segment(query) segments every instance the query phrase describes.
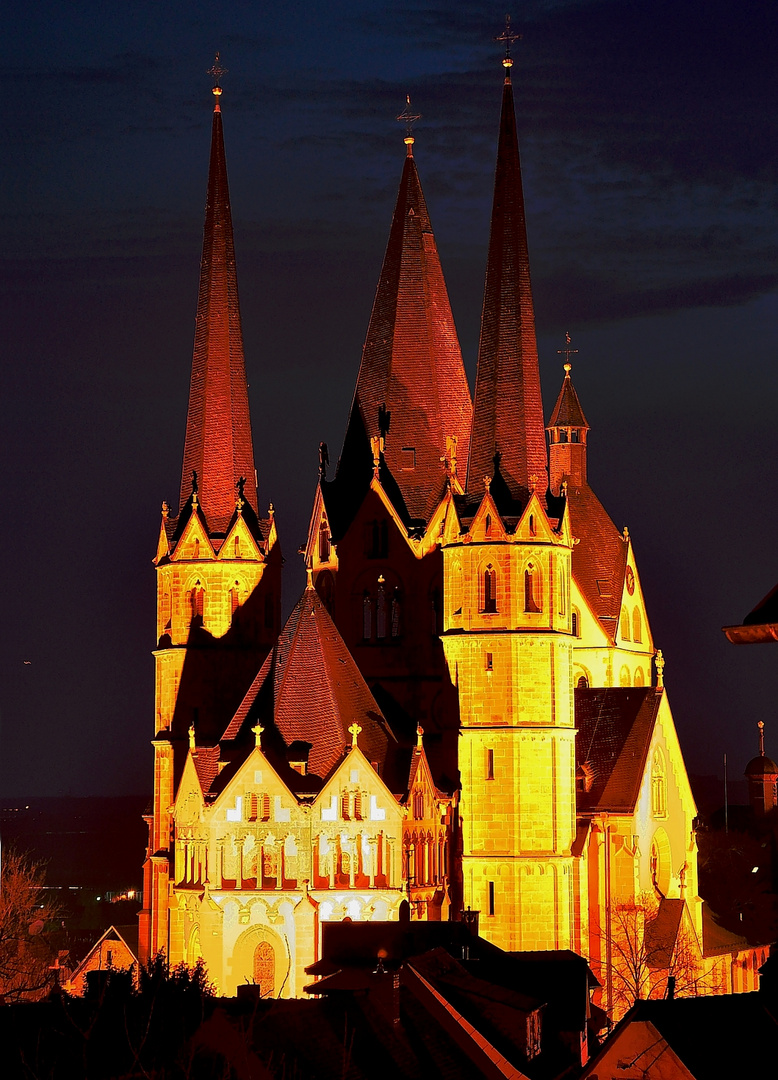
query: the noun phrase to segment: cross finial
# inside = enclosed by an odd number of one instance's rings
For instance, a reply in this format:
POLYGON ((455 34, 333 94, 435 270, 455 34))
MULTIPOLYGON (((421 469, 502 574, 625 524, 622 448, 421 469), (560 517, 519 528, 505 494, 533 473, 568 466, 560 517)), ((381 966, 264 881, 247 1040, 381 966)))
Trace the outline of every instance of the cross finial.
POLYGON ((263 733, 264 729, 263 725, 258 722, 252 728, 255 738, 255 747, 261 748, 261 734, 263 733))
POLYGON ((195 736, 195 726, 193 722, 188 729, 189 747, 190 751, 194 751, 196 747, 195 736))
POLYGON ((236 502, 236 509, 240 512, 245 504, 244 491, 246 481, 246 477, 240 477, 236 484, 238 495, 236 502))
POLYGON ((765 757, 764 731, 765 723, 762 720, 758 721, 759 735, 759 748, 760 756, 765 757))
POLYGON ((227 73, 227 69, 222 68, 220 61, 220 53, 216 52, 213 66, 209 69, 207 73, 212 76, 214 84, 212 88, 212 92, 216 99, 214 110, 216 112, 220 112, 219 98, 223 92, 220 83, 221 78, 227 73))
POLYGON ((657 687, 661 689, 664 685, 663 673, 664 675, 665 661, 663 655, 662 650, 657 650, 655 656, 655 663, 657 678, 657 687))
POLYGON ((348 729, 348 730, 352 737, 352 747, 357 747, 358 743, 357 744, 358 735, 362 732, 362 727, 355 721, 348 729))
POLYGON ((406 94, 406 106, 401 113, 396 117, 397 121, 405 124, 406 130, 405 141, 408 156, 412 156, 412 148, 415 141, 413 133, 413 124, 420 119, 422 114, 415 113, 412 108, 410 94, 406 94))
POLYGON ((564 370, 568 376, 571 370, 570 356, 577 354, 579 350, 571 348, 571 337, 569 331, 566 331, 565 336, 566 343, 565 348, 557 350, 557 353, 565 356, 564 370))
POLYGON ((423 733, 423 728, 419 722, 416 729, 417 739, 417 747, 421 748, 423 744, 422 745, 423 733))
POLYGON ((169 516, 169 506, 167 502, 163 500, 162 507, 162 517, 166 520, 169 516))
POLYGON ((505 28, 502 34, 496 37, 495 41, 505 43, 505 56, 503 60, 503 65, 506 69, 506 74, 509 78, 510 70, 513 64, 510 53, 511 47, 514 42, 521 39, 521 34, 516 33, 512 30, 510 14, 506 14, 505 28))

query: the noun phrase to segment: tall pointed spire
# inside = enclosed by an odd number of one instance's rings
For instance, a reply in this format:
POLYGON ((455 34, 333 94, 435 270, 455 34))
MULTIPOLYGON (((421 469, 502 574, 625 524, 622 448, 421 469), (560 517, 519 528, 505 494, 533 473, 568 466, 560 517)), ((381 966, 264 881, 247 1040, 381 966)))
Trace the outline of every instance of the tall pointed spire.
MULTIPOLYGON (((433 233, 413 154, 414 137, 409 130, 405 138, 407 151, 386 252, 366 338, 343 457, 361 452, 355 444, 377 437, 384 439, 384 459, 400 489, 411 519, 427 519, 443 492, 446 480, 445 458, 448 437, 457 437, 457 457, 467 460, 472 405, 456 330, 433 233)), ((409 107, 398 119, 412 121, 409 107)))
POLYGON ((499 453, 499 469, 515 499, 522 499, 533 485, 543 493, 547 486, 547 465, 543 415, 529 267, 522 182, 510 70, 513 63, 508 52, 503 62, 505 73, 489 249, 481 329, 468 480, 468 492, 481 492, 484 476, 491 476, 495 467, 495 455, 499 453))
POLYGON ((246 480, 242 495, 257 512, 255 472, 229 196, 221 114, 219 76, 218 56, 212 72, 216 82, 204 236, 180 499, 182 508, 193 492, 193 473, 197 474, 198 499, 211 531, 223 531, 235 509, 239 481, 246 480))

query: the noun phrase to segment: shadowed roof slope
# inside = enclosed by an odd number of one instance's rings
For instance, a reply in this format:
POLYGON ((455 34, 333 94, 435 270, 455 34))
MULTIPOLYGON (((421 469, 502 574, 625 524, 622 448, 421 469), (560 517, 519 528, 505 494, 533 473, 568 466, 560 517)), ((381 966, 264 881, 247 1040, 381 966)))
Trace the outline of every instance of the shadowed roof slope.
POLYGON ((615 636, 620 609, 627 558, 628 546, 590 486, 586 484, 578 489, 567 488, 567 500, 571 533, 579 542, 573 547, 572 558, 573 574, 595 616, 599 619, 608 634, 615 636))
POLYGON ((649 747, 663 693, 661 689, 649 688, 584 688, 575 690, 576 758, 579 765, 587 765, 592 773, 592 785, 589 791, 578 792, 577 807, 579 812, 596 812, 633 813, 645 769, 649 747))
POLYGON ((351 469, 349 457, 356 456, 371 438, 385 433, 385 461, 399 485, 411 518, 427 520, 444 491, 446 473, 443 459, 447 436, 457 436, 459 460, 467 461, 472 411, 472 404, 451 309, 432 228, 414 160, 409 146, 365 344, 341 462, 339 478, 351 469), (379 409, 387 420, 379 425, 379 409))
POLYGON ((180 507, 184 507, 192 491, 192 472, 197 471, 200 500, 211 531, 224 531, 233 513, 237 496, 236 486, 241 477, 246 479, 244 497, 257 512, 256 481, 244 357, 229 195, 220 106, 217 95, 214 111, 202 258, 180 500, 180 507))
POLYGON ((221 740, 233 741, 248 727, 258 722, 273 722, 287 747, 296 741, 312 743, 308 761, 308 773, 325 778, 351 743, 349 729, 355 722, 362 727, 357 743, 369 761, 379 763, 383 776, 388 747, 395 742, 388 726, 344 642, 314 589, 308 587, 287 621, 278 639, 221 740))
POLYGON ((532 297, 521 172, 512 87, 508 68, 503 93, 493 207, 480 340, 467 492, 481 493, 484 476, 493 476, 495 453, 501 454, 500 468, 515 501, 526 497, 533 474, 537 477, 536 489, 544 494, 548 485, 546 447, 532 297))

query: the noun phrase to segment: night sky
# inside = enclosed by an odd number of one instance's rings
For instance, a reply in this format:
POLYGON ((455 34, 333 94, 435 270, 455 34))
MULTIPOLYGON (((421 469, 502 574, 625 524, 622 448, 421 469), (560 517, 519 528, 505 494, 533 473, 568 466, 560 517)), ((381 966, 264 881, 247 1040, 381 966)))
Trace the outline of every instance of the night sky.
MULTIPOLYGON (((155 604, 153 558, 163 498, 175 505, 181 468, 213 103, 207 71, 217 48, 227 69, 222 100, 261 507, 273 500, 285 557, 285 611, 305 584, 300 556, 316 482, 318 442, 327 440, 333 462, 341 444, 405 152, 397 116, 409 91, 420 120, 415 150, 470 378, 474 379, 502 77, 498 45, 505 8, 491 4, 338 2, 304 7, 263 3, 29 2, 5 10, 2 237, 1 498, 0 795, 133 794, 151 790, 155 604)), ((716 772, 726 751, 735 776, 757 750, 756 720, 767 722, 767 752, 778 758, 778 646, 734 647, 719 630, 743 617, 778 580, 775 422, 778 343, 778 9, 772 1, 534 0, 515 10, 515 85, 546 415, 559 390, 565 330, 573 335, 575 384, 590 425, 590 481, 619 528, 630 528, 656 645, 664 650, 670 701, 690 770, 716 772)))

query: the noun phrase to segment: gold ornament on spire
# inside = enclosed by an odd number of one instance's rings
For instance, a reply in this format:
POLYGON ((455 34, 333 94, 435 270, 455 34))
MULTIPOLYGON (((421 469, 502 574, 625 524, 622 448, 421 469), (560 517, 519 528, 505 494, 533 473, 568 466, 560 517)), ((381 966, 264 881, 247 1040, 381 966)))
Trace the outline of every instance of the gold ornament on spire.
POLYGON ((761 757, 765 757, 764 729, 765 725, 763 720, 758 721, 759 735, 759 752, 761 757))
POLYGON ((570 357, 578 353, 579 350, 571 347, 571 337, 569 331, 565 331, 565 339, 566 343, 565 348, 557 350, 557 353, 565 356, 565 363, 563 366, 567 376, 569 376, 571 369, 570 357))
POLYGON ((510 54, 512 44, 518 40, 521 40, 522 35, 514 32, 511 27, 511 18, 510 14, 506 14, 506 20, 504 32, 493 40, 497 42, 504 42, 505 46, 505 56, 502 62, 506 70, 506 77, 510 77, 510 69, 513 65, 513 61, 510 54))
POLYGON ((264 726, 258 722, 252 728, 255 738, 255 748, 261 748, 261 736, 264 730, 264 726))
POLYGON ((362 732, 362 727, 355 721, 348 729, 348 730, 352 737, 352 747, 357 747, 358 743, 357 744, 358 735, 362 732))

